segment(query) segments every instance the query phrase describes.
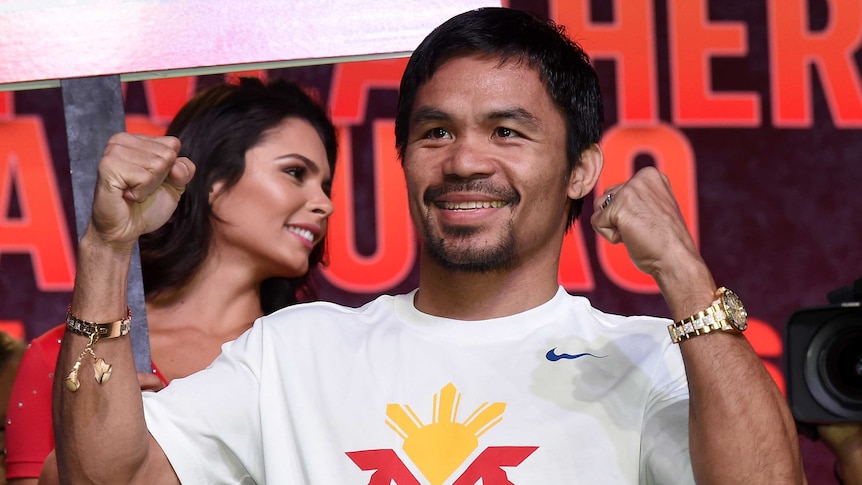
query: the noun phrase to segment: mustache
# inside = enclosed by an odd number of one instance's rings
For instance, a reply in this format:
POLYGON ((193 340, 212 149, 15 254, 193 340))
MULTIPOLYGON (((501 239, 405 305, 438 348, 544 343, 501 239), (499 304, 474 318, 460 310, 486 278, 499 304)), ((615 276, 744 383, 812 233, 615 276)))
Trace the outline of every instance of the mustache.
POLYGON ((423 194, 423 201, 426 205, 430 205, 436 200, 447 194, 454 193, 467 192, 478 193, 491 196, 495 199, 506 201, 513 205, 519 203, 521 198, 519 193, 515 189, 510 186, 501 186, 493 183, 487 180, 467 180, 463 181, 449 181, 428 187, 423 194))

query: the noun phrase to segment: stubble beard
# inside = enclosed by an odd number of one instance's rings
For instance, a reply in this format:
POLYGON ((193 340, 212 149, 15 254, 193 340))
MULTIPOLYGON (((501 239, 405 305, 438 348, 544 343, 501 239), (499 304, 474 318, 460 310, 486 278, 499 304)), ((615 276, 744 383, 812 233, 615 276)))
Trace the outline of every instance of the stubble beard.
POLYGON ((504 270, 514 267, 518 259, 517 246, 513 220, 509 219, 496 243, 481 240, 483 229, 479 227, 470 227, 436 224, 430 209, 437 199, 449 193, 466 192, 474 192, 487 194, 498 200, 507 201, 508 207, 515 207, 520 201, 520 195, 512 187, 496 185, 488 180, 458 180, 445 182, 438 185, 428 187, 423 193, 423 217, 421 228, 425 250, 432 259, 442 267, 450 271, 472 273, 483 273, 504 270))
POLYGON ((423 231, 425 249, 431 258, 445 269, 456 272, 473 273, 484 273, 505 270, 514 266, 518 258, 513 222, 511 220, 507 223, 504 233, 496 244, 483 243, 478 245, 474 243, 473 236, 481 231, 476 228, 452 227, 443 227, 442 234, 431 234, 430 223, 426 219, 423 231))

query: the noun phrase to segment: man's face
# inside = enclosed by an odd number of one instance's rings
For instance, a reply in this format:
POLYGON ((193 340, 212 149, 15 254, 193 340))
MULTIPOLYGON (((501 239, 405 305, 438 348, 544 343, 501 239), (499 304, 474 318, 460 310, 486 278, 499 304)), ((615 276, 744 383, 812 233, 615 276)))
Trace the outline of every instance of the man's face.
POLYGON ((566 159, 566 129, 564 119, 552 101, 536 70, 512 62, 500 65, 497 58, 469 56, 449 60, 418 90, 410 119, 404 164, 412 218, 424 241, 423 249, 439 264, 447 269, 477 272, 505 269, 538 256, 557 258, 561 239, 565 230, 568 201, 566 190, 569 178, 566 159))

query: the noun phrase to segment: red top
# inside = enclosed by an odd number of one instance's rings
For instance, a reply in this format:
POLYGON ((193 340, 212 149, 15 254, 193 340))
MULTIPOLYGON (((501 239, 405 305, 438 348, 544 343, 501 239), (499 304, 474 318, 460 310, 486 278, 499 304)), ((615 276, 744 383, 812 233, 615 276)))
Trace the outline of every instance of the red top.
MULTIPOLYGON (((44 461, 49 453, 54 449, 54 440, 52 426, 52 392, 55 367, 65 329, 65 323, 53 328, 31 341, 20 362, 7 410, 6 435, 6 455, 7 479, 24 478, 38 478, 44 461)), ((166 386, 167 382, 153 364, 153 371, 166 386)))

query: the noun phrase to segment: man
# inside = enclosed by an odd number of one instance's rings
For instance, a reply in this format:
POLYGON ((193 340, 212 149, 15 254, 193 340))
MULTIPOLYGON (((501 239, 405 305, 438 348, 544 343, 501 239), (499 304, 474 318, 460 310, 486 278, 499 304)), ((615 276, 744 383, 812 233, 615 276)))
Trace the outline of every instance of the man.
MULTIPOLYGON (((384 296, 356 310, 321 302, 297 306, 259 320, 254 328, 224 349, 211 368, 145 397, 144 414, 127 338, 102 339, 89 349, 113 365, 113 378, 101 385, 84 378, 76 392, 55 386, 58 456, 62 476, 70 482, 183 483, 438 484, 572 483, 803 483, 793 421, 782 396, 741 334, 745 316, 731 292, 718 291, 682 220, 665 177, 649 168, 597 198, 591 224, 611 242, 624 242, 635 264, 656 279, 678 324, 672 325, 660 318, 607 315, 559 288, 557 277, 562 238, 601 173, 601 104, 596 76, 583 52, 554 27, 511 9, 483 9, 456 16, 429 35, 412 56, 402 80, 396 128, 413 221, 423 240, 419 289, 407 295, 384 296)), ((83 241, 71 314, 90 322, 109 322, 125 313, 125 277, 132 240, 112 241, 109 226, 83 241)), ((176 158, 176 142, 159 138, 167 147, 149 168, 153 180, 137 185, 114 180, 126 199, 98 192, 95 203, 140 205, 140 219, 112 223, 131 224, 140 232, 162 223, 194 169, 189 161, 176 158)), ((68 331, 59 366, 70 369, 88 340, 68 331)))

